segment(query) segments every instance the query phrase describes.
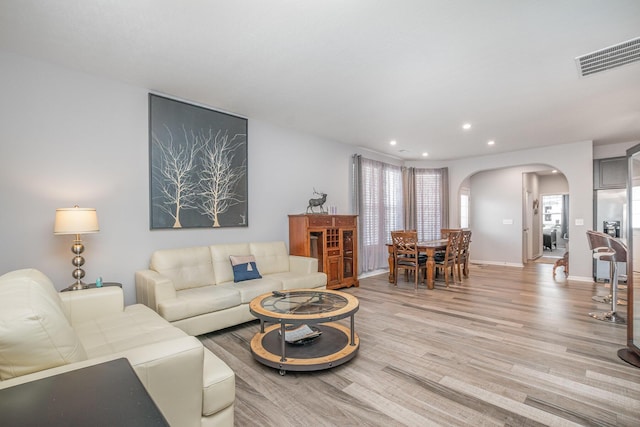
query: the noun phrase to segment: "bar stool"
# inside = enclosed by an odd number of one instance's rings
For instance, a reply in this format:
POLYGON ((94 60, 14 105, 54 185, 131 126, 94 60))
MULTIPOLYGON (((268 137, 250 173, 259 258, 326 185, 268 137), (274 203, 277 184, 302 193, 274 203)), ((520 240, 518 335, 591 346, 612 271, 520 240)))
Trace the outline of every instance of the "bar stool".
MULTIPOLYGON (((601 232, 587 231, 590 246, 593 252, 600 250, 606 252, 612 249, 616 252, 616 262, 627 263, 627 247, 618 239, 614 239, 609 235, 601 232)), ((612 299, 612 291, 610 290, 609 294, 605 296, 597 295, 592 297, 592 300, 602 303, 610 304, 612 299)), ((618 273, 618 283, 622 278, 626 283, 627 277, 627 273, 625 270, 624 274, 618 273)), ((618 298, 616 302, 619 305, 627 305, 627 301, 622 299, 618 298)), ((609 284, 611 288, 612 282, 610 278, 609 284)), ((621 286, 618 284, 617 289, 620 290, 621 286)), ((594 255, 594 259, 601 259, 599 258, 594 255)))
POLYGON ((606 234, 593 231, 587 231, 587 235, 590 247, 593 252, 593 258, 598 260, 605 261, 610 263, 610 277, 611 299, 610 297, 611 309, 607 312, 592 312, 588 314, 597 320, 606 321, 618 324, 622 324, 627 323, 625 319, 617 313, 617 287, 618 283, 617 258, 617 251, 620 251, 620 258, 626 259, 626 246, 619 241, 606 234))
MULTIPOLYGON (((628 252, 627 247, 620 239, 609 237, 609 244, 612 249, 616 252, 616 263, 627 263, 627 258, 628 252)), ((622 279, 626 284, 627 278, 627 274, 626 268, 622 273, 618 268, 616 290, 619 291, 622 289, 626 289, 626 286, 619 283, 622 279)), ((616 301, 617 305, 627 305, 627 301, 617 296, 616 301)), ((607 298, 605 302, 610 303, 613 296, 613 289, 610 293, 607 298)))
MULTIPOLYGON (((604 233, 592 231, 587 231, 587 235, 590 247, 593 253, 593 258, 597 260, 601 260, 600 256, 596 255, 596 253, 609 252, 610 250, 608 241, 607 237, 604 233)), ((605 303, 610 304, 612 296, 610 292, 607 296, 602 296, 598 295, 592 296, 592 300, 601 303, 605 303)), ((611 276, 611 270, 610 273, 611 276)), ((610 282, 611 285, 611 279, 610 282)))

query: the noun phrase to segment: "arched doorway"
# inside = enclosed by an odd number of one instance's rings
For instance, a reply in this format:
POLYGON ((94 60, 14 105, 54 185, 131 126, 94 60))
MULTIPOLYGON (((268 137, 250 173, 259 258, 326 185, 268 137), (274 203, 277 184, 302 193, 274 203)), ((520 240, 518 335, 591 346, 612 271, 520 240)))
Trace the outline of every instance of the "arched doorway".
MULTIPOLYGON (((456 200, 460 189, 468 178, 481 171, 520 166, 519 175, 510 177, 518 183, 519 192, 511 195, 518 204, 517 214, 510 212, 506 215, 520 215, 516 225, 522 225, 522 172, 534 172, 542 168, 532 168, 527 165, 541 165, 548 168, 552 166, 564 174, 570 186, 570 203, 569 236, 576 236, 570 242, 570 279, 592 282, 592 258, 588 256, 590 252, 586 238, 579 238, 593 222, 593 182, 592 178, 593 162, 593 145, 591 140, 521 151, 461 159, 449 162, 450 201, 456 200)), ((485 248, 490 254, 495 246, 491 240, 494 236, 480 236, 473 217, 469 219, 473 233, 471 256, 473 261, 486 256, 478 251, 485 248), (481 239, 489 239, 484 246, 480 244, 481 239)), ((502 263, 523 266, 522 228, 517 228, 516 247, 510 246, 513 251, 512 257, 506 260, 506 255, 502 254, 506 261, 502 263)), ((502 219, 509 219, 501 213, 496 212, 493 224, 484 232, 489 233, 494 229, 503 227, 502 219)), ((450 225, 456 224, 459 220, 458 204, 453 202, 450 206, 450 225)), ((472 193, 470 197, 472 205, 477 204, 478 198, 472 193)), ((498 182, 494 184, 499 188, 505 183, 498 182)))
MULTIPOLYGON (((473 261, 488 264, 522 267, 527 263, 541 257, 543 253, 543 212, 540 205, 541 193, 560 191, 568 193, 567 179, 560 172, 552 173, 553 167, 546 165, 527 165, 479 171, 464 179, 458 189, 458 204, 461 199, 460 195, 467 192, 469 201, 468 218, 470 227, 473 231, 472 256, 473 261), (559 187, 553 184, 559 182, 563 184, 559 187)), ((460 215, 466 215, 462 208, 458 205, 457 210, 460 215)))

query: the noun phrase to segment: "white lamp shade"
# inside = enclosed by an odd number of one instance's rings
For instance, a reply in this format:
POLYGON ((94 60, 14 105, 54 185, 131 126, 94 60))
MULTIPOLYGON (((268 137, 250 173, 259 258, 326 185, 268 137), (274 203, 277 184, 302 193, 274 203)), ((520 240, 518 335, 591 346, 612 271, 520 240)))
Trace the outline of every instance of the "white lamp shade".
POLYGON ((54 228, 54 235, 75 234, 82 234, 95 233, 99 232, 99 228, 97 214, 95 208, 81 208, 77 207, 71 208, 64 208, 56 209, 54 228))

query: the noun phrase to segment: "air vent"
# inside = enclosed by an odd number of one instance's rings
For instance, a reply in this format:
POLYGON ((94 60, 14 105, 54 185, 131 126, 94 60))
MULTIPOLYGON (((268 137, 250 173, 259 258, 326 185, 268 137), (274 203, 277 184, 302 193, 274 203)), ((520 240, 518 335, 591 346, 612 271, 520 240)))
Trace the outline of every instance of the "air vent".
POLYGON ((611 69, 615 68, 635 62, 640 61, 640 37, 613 46, 584 55, 575 58, 581 76, 586 76, 611 69))

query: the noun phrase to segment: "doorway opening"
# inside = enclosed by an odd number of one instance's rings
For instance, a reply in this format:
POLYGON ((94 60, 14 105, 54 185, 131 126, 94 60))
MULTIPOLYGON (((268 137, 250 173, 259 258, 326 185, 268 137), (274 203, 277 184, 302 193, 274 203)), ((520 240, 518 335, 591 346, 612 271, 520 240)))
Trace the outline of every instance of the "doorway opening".
POLYGON ((568 236, 568 218, 569 194, 550 194, 548 195, 542 195, 542 208, 541 217, 542 223, 543 251, 542 256, 548 258, 562 258, 567 248, 568 236))

